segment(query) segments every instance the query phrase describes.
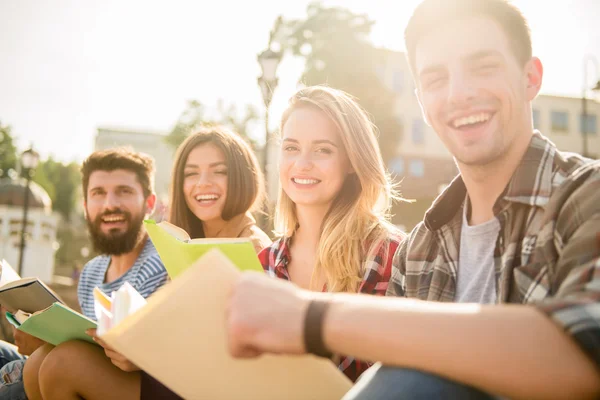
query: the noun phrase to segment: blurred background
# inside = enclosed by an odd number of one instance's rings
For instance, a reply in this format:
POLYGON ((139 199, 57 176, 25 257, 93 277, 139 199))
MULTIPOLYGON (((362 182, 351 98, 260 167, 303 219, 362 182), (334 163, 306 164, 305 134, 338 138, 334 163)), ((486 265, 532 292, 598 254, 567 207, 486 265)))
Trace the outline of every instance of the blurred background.
MULTIPOLYGON (((239 0, 158 2, 131 0, 0 0, 0 255, 26 276, 35 275, 50 283, 76 306, 74 290, 82 265, 95 255, 89 245, 82 209, 79 164, 92 150, 127 145, 156 157, 156 187, 160 202, 154 217, 162 220, 168 208, 167 199, 174 150, 187 134, 200 124, 221 123, 234 129, 251 143, 266 171, 269 196, 274 201, 277 188, 278 122, 289 98, 300 86, 325 83, 353 94, 370 114, 380 131, 379 142, 389 172, 400 185, 403 196, 416 202, 395 204, 392 221, 406 231, 414 227, 433 200, 457 172, 454 162, 432 130, 423 123, 414 93, 414 86, 404 55, 403 30, 418 1, 353 0, 312 2, 304 0, 261 0, 250 2, 239 0)), ((596 0, 514 0, 531 23, 534 52, 545 65, 543 90, 534 103, 534 124, 563 150, 574 151, 596 158, 600 157, 599 116, 600 3, 596 0)))

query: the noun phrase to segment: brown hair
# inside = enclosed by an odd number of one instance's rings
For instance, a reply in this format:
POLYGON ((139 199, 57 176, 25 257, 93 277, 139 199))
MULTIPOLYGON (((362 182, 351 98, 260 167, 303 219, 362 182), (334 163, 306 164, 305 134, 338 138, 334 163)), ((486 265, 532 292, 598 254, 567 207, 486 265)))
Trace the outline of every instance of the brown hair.
POLYGON ((526 19, 518 8, 506 0, 425 0, 418 5, 410 19, 405 30, 405 41, 409 63, 414 77, 415 71, 415 52, 418 41, 426 34, 436 27, 450 21, 466 17, 481 16, 487 17, 498 23, 501 28, 507 36, 511 47, 517 60, 524 65, 532 58, 532 46, 530 30, 526 19))
POLYGON ((121 147, 112 149, 101 150, 93 152, 87 159, 83 161, 81 169, 82 177, 82 183, 84 200, 87 200, 87 192, 90 175, 95 171, 113 171, 119 169, 127 170, 135 173, 144 193, 144 197, 146 198, 153 193, 154 179, 154 162, 153 158, 143 153, 137 152, 130 148, 121 147))
POLYGON ((173 168, 169 204, 169 221, 185 230, 193 238, 204 238, 202 223, 187 206, 183 193, 184 171, 185 164, 191 151, 200 145, 208 143, 213 144, 221 150, 225 156, 227 169, 227 196, 222 214, 222 218, 227 221, 236 216, 253 210, 262 203, 264 195, 264 178, 258 162, 251 147, 237 134, 218 126, 204 127, 198 132, 187 137, 183 143, 178 147, 173 168))

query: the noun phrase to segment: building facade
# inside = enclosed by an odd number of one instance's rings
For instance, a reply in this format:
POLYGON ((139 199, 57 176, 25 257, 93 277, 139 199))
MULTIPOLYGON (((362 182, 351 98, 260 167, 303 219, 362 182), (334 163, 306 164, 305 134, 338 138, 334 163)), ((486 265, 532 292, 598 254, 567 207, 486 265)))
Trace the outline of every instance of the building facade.
POLYGON ((165 203, 168 199, 168 196, 175 150, 174 148, 165 141, 166 132, 154 132, 120 128, 98 127, 95 141, 94 150, 102 150, 119 147, 129 147, 136 151, 146 154, 154 158, 156 171, 155 178, 155 190, 160 201, 165 203))
MULTIPOLYGON (((23 265, 20 273, 22 277, 37 277, 47 283, 52 282, 55 268, 55 253, 58 248, 56 239, 59 217, 57 213, 51 211, 52 207, 50 198, 45 190, 35 183, 31 181, 29 189, 28 212, 26 230, 26 239, 23 257, 23 265)), ((26 189, 24 181, 5 178, 0 180, 0 259, 4 259, 17 271, 20 252, 21 234, 23 215, 24 194, 26 189)))

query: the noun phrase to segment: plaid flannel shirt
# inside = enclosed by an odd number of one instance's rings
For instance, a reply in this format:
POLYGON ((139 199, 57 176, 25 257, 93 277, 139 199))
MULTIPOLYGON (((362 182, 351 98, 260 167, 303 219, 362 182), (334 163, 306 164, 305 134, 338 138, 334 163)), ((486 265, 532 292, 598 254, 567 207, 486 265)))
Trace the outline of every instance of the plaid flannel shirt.
MULTIPOLYGON (((394 255, 399 246, 400 242, 403 238, 399 236, 390 235, 390 237, 375 250, 371 256, 367 257, 364 266, 363 278, 358 290, 359 293, 377 295, 385 295, 391 275, 392 263, 394 255)), ((290 238, 280 238, 274 242, 271 246, 267 247, 260 252, 258 257, 266 272, 271 276, 287 280, 291 280, 290 279, 287 267, 291 260, 290 249, 290 238)), ((350 379, 354 382, 367 369, 372 365, 372 363, 355 359, 354 357, 346 356, 341 356, 339 362, 338 368, 350 379)), ((328 290, 324 287, 324 291, 328 290)))
MULTIPOLYGON (((503 193, 495 203, 494 213, 500 222, 501 228, 495 245, 494 260, 498 303, 517 303, 534 305, 565 330, 596 364, 600 365, 600 162, 583 158, 576 154, 559 152, 553 144, 539 133, 535 131, 528 149, 503 193)), ((426 214, 423 222, 417 225, 396 253, 388 295, 403 296, 425 300, 451 302, 455 298, 463 209, 466 197, 466 189, 459 175, 435 201, 426 214)))

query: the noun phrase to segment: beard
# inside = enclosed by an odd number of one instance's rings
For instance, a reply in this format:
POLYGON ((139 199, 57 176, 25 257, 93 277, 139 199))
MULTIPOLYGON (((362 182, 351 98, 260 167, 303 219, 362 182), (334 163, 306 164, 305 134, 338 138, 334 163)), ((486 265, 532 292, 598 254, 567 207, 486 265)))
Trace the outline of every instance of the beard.
POLYGON ((88 229, 93 246, 96 251, 102 254, 111 255, 120 255, 131 252, 135 247, 145 236, 145 232, 141 229, 144 217, 142 213, 133 217, 131 213, 122 211, 117 209, 98 215, 92 222, 89 217, 86 218, 88 229), (109 215, 113 216, 118 215, 124 217, 127 224, 128 228, 125 232, 120 232, 116 229, 111 229, 107 235, 101 230, 102 218, 109 215))

